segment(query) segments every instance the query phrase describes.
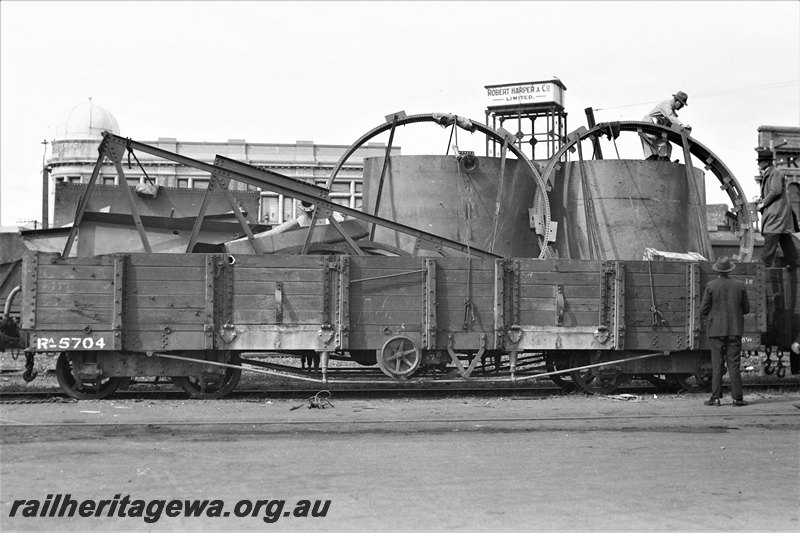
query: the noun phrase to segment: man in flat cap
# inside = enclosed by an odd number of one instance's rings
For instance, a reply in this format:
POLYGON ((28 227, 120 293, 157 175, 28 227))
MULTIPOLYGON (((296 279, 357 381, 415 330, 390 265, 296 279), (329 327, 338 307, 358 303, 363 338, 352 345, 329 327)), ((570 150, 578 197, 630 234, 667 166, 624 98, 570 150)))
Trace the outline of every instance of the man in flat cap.
POLYGON ((761 259, 767 267, 771 267, 779 243, 783 251, 786 268, 791 269, 800 265, 800 259, 791 235, 794 230, 793 214, 785 187, 783 173, 773 165, 773 155, 771 150, 756 147, 758 165, 761 176, 761 196, 757 208, 761 215, 761 232, 764 238, 764 245, 761 255, 761 259))
MULTIPOLYGON (((679 91, 671 96, 673 98, 661 102, 646 115, 641 119, 645 122, 650 122, 667 126, 677 126, 682 130, 686 130, 690 133, 692 128, 688 124, 684 125, 678 118, 677 111, 688 105, 688 96, 684 91, 679 91)), ((645 160, 656 160, 669 161, 672 151, 672 147, 668 140, 659 135, 651 134, 643 132, 639 134, 641 138, 645 160)))
POLYGON ((741 350, 741 339, 744 328, 744 317, 750 310, 748 297, 744 285, 741 281, 730 279, 728 275, 736 267, 727 256, 723 256, 711 267, 720 275, 708 283, 701 301, 700 310, 701 319, 707 319, 707 333, 711 347, 712 377, 712 391, 710 399, 703 403, 709 406, 719 406, 722 395, 722 378, 726 364, 730 380, 731 394, 734 406, 743 406, 747 405, 743 398, 740 364, 741 350))

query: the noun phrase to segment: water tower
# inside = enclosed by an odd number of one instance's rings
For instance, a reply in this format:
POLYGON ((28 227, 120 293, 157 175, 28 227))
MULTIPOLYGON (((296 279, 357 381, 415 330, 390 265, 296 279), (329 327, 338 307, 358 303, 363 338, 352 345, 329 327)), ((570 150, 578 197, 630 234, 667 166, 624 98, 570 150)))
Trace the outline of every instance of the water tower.
MULTIPOLYGON (((531 159, 548 159, 560 149, 567 132, 567 114, 564 110, 564 100, 566 88, 558 78, 548 80, 485 86, 487 99, 486 124, 496 131, 501 127, 514 135, 517 147, 531 159)), ((485 153, 489 157, 499 157, 501 149, 500 142, 487 140, 485 153)))

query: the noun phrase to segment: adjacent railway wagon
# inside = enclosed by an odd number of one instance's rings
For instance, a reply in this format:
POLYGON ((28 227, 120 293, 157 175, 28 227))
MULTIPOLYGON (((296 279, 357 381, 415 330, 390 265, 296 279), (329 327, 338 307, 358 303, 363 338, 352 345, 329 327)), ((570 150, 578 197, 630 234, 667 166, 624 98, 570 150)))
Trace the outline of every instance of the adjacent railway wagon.
MULTIPOLYGON (((752 262, 755 216, 731 172, 705 147, 678 130, 645 123, 602 124, 568 134, 563 148, 548 161, 532 162, 514 145, 514 136, 450 114, 410 115, 399 113, 363 136, 344 154, 324 188, 218 155, 213 166, 105 132, 97 163, 61 254, 29 250, 23 259, 20 322, 3 331, 26 350, 26 379, 32 379, 35 354, 58 352, 57 377, 63 390, 76 398, 102 398, 137 376, 169 377, 194 397, 217 398, 236 388, 242 369, 314 382, 374 383, 392 381, 524 383, 548 377, 565 388, 609 392, 633 377, 689 388, 700 387, 710 374, 709 344, 698 309, 705 286, 715 275, 701 194, 704 173, 690 165, 693 155, 713 173, 731 199, 740 245, 733 277, 746 285, 752 310, 745 318, 744 350, 767 352, 767 372, 800 371, 797 356, 789 350, 800 334, 800 283, 797 271, 752 262), (87 212, 88 199, 105 158, 113 163, 121 183, 126 183, 122 160, 136 151, 208 172, 210 185, 190 233, 175 229, 156 251, 148 236, 148 220, 139 216, 130 188, 122 187, 141 246, 126 241, 118 253, 80 257, 73 249, 83 223, 104 215, 87 212), (481 132, 500 147, 499 159, 456 150, 443 156, 389 156, 396 127, 426 122, 447 128, 481 132), (232 180, 285 195, 303 203, 307 218, 256 234, 227 190, 232 180), (631 160, 583 160, 581 143, 615 138, 622 131, 658 134, 683 147, 684 163, 631 160), (337 205, 328 194, 344 161, 363 144, 383 132, 390 133, 385 157, 365 162, 363 207, 337 205), (213 193, 228 201, 242 228, 242 237, 220 243, 202 243, 205 210, 213 193), (564 162, 567 151, 578 149, 578 161, 564 162), (640 260, 649 255, 683 260, 640 260)), ((102 246, 116 249, 110 234, 102 246)))

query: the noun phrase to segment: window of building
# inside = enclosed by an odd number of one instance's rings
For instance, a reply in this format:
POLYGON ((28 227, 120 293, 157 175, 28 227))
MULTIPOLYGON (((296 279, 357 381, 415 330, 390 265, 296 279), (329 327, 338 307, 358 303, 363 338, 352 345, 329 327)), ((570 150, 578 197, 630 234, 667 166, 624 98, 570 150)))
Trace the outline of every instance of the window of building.
POLYGON ((331 193, 331 199, 338 204, 355 209, 361 209, 362 200, 361 183, 353 180, 343 180, 340 184, 334 183, 333 189, 331 193))
POLYGON ((337 180, 332 184, 331 191, 333 193, 350 193, 351 185, 352 182, 348 181, 337 180))
POLYGON ((208 187, 210 180, 207 178, 176 178, 176 184, 178 188, 184 188, 205 189, 208 187))
MULTIPOLYGON (((261 211, 264 218, 264 222, 275 225, 279 224, 297 217, 300 213, 299 206, 299 200, 272 192, 262 191, 261 196, 261 211)), ((335 203, 353 209, 361 209, 362 201, 361 183, 354 180, 347 180, 334 184, 334 189, 330 194, 331 200, 335 203)))

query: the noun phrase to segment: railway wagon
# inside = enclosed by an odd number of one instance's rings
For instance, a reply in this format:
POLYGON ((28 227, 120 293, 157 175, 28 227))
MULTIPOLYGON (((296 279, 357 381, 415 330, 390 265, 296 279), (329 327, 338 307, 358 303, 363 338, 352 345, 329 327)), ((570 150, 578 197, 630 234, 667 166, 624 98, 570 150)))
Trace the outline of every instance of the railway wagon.
MULTIPOLYGON (((62 258, 56 253, 29 252, 24 256, 21 325, 28 336, 27 355, 58 351, 57 377, 62 388, 74 398, 104 398, 130 378, 140 376, 169 376, 194 397, 220 398, 236 386, 242 365, 263 372, 321 382, 414 380, 447 382, 473 380, 526 382, 566 369, 556 382, 609 392, 634 375, 661 376, 680 382, 708 374, 707 338, 698 311, 705 284, 716 275, 707 262, 598 261, 519 258, 494 259, 328 255, 126 254, 62 258), (321 377, 313 377, 294 364, 285 364, 286 356, 320 355, 321 377), (352 360, 360 373, 329 365, 332 359, 352 360)), ((797 281, 786 270, 765 269, 761 263, 739 263, 731 276, 746 283, 752 311, 746 316, 743 349, 757 350, 776 319, 785 289, 797 294, 797 281)))
MULTIPOLYGON (((800 340, 798 272, 752 263, 754 217, 732 172, 704 146, 679 131, 643 123, 606 124, 568 134, 566 144, 543 166, 527 159, 504 133, 450 114, 405 115, 396 114, 360 138, 342 155, 324 188, 218 155, 212 165, 104 132, 99 157, 61 254, 30 252, 24 257, 19 345, 26 347, 26 379, 31 379, 35 353, 58 353, 57 376, 64 391, 77 398, 103 398, 135 376, 167 376, 195 397, 219 398, 236 386, 242 369, 318 382, 434 381, 527 381, 549 377, 564 388, 609 392, 633 376, 693 388, 710 375, 707 339, 698 312, 704 287, 714 275, 709 261, 638 261, 643 245, 665 250, 698 249, 713 259, 698 191, 703 177, 692 165, 663 162, 583 160, 579 143, 616 131, 653 131, 682 146, 686 163, 693 155, 705 163, 731 198, 741 237, 735 276, 747 285, 753 310, 746 318, 745 350, 767 351, 766 371, 787 372, 789 347, 800 340), (190 234, 173 231, 186 253, 154 253, 130 190, 124 187, 144 253, 124 247, 111 254, 77 258, 72 244, 81 240, 80 228, 104 158, 113 162, 120 182, 127 182, 122 163, 125 152, 138 151, 209 173, 209 186, 190 234), (499 161, 456 150, 456 156, 384 158, 366 166, 363 210, 333 203, 329 191, 343 162, 368 139, 389 131, 388 155, 395 127, 418 122, 482 133, 503 147, 499 161), (307 229, 255 234, 226 191, 230 180, 288 195, 315 209, 307 229), (225 195, 245 235, 203 254, 197 248, 209 197, 215 189, 225 195), (414 198, 422 183, 434 186, 441 217, 424 216, 414 198), (629 217, 617 200, 620 189, 639 208, 629 217), (296 361, 315 360, 322 377, 304 374, 296 361), (322 240, 314 240, 315 222, 328 221, 322 240), (561 164, 566 152, 577 147, 580 160, 561 164), (327 241, 327 233, 338 234, 338 243, 327 241), (330 364, 340 358, 350 365, 330 364), (339 222, 332 212, 348 218, 339 222)), ((799 371, 795 353, 791 370, 799 371)))

